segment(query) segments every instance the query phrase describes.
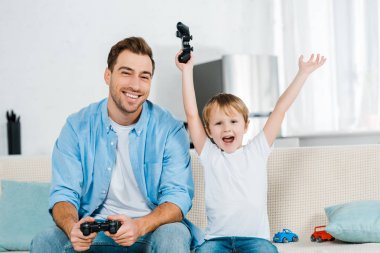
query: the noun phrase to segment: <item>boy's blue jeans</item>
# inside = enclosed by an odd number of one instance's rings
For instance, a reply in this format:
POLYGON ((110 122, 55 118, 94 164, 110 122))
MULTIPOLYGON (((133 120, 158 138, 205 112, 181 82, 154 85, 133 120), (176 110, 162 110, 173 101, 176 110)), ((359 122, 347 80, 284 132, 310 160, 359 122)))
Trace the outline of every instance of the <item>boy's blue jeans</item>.
MULTIPOLYGON (((139 238, 132 246, 126 247, 119 245, 102 232, 99 232, 90 249, 82 252, 88 253, 92 252, 101 253, 105 252, 110 253, 157 253, 172 253, 174 248, 177 253, 189 253, 190 251, 191 235, 189 229, 183 224, 178 222, 162 225, 153 232, 139 238)), ((53 227, 40 233, 33 238, 31 245, 31 253, 70 253, 75 252, 68 238, 61 229, 57 227, 53 227)))
POLYGON ((216 239, 207 240, 199 247, 195 251, 195 253, 229 253, 233 252, 240 253, 278 253, 277 248, 269 241, 264 239, 252 237, 221 237, 216 239))

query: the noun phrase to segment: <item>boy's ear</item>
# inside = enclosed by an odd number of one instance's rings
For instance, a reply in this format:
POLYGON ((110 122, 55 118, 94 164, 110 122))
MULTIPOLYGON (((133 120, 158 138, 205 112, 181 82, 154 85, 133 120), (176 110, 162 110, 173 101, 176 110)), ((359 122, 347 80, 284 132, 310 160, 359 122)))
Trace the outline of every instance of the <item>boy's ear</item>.
POLYGON ((211 138, 210 135, 210 134, 209 130, 207 126, 204 126, 205 131, 207 135, 207 136, 211 138))
POLYGON ((111 84, 110 83, 111 75, 111 70, 108 69, 108 66, 105 70, 104 75, 104 79, 107 85, 111 84))

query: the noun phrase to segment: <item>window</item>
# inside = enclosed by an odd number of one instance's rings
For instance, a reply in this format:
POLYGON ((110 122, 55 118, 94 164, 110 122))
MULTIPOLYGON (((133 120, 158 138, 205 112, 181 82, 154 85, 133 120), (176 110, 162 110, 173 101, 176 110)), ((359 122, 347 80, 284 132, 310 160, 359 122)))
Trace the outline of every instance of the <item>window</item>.
POLYGON ((313 53, 321 53, 327 57, 327 61, 323 67, 312 74, 307 81, 295 103, 288 112, 282 131, 282 136, 293 136, 323 133, 378 131, 380 127, 380 80, 379 63, 380 59, 379 42, 380 31, 379 20, 379 4, 377 0, 276 0, 274 10, 276 14, 276 50, 279 56, 280 92, 284 91, 295 75, 298 69, 298 57, 302 54, 307 58, 313 53))

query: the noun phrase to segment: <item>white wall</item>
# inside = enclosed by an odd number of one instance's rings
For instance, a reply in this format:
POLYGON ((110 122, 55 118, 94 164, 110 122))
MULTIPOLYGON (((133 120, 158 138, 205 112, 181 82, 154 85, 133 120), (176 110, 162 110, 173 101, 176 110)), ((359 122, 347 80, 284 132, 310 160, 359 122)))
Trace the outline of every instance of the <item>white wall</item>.
POLYGON ((110 47, 118 41, 129 36, 143 36, 152 47, 157 65, 157 70, 153 81, 150 99, 171 110, 176 117, 184 119, 181 94, 180 77, 174 63, 174 57, 180 46, 180 40, 175 37, 176 24, 179 20, 189 26, 194 38, 192 44, 195 49, 196 63, 213 60, 229 53, 244 53, 273 54, 273 30, 275 25, 271 5, 274 0, 207 0, 180 1, 176 0, 156 1, 152 0, 134 1, 117 0, 107 1, 99 1, 85 0, 81 1, 67 0, 56 1, 48 0, 1 0, 0 6, 0 155, 7 155, 6 124, 5 111, 11 109, 21 116, 22 128, 22 153, 27 155, 51 153, 52 147, 68 115, 91 103, 107 96, 108 91, 103 79, 103 73, 106 66, 106 60, 110 47))

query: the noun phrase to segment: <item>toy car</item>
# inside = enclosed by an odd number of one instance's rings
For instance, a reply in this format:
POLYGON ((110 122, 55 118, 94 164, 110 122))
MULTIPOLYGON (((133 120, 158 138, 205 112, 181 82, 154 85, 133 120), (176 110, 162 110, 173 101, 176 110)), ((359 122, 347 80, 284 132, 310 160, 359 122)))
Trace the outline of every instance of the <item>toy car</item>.
POLYGON ((297 242, 299 239, 298 235, 297 235, 290 230, 288 229, 283 229, 283 231, 281 232, 276 233, 273 238, 273 242, 280 243, 297 242))
POLYGON ((335 240, 335 238, 327 232, 325 231, 325 227, 327 226, 318 226, 314 228, 314 231, 310 238, 312 242, 316 241, 320 243, 320 242, 325 241, 331 241, 335 240))

